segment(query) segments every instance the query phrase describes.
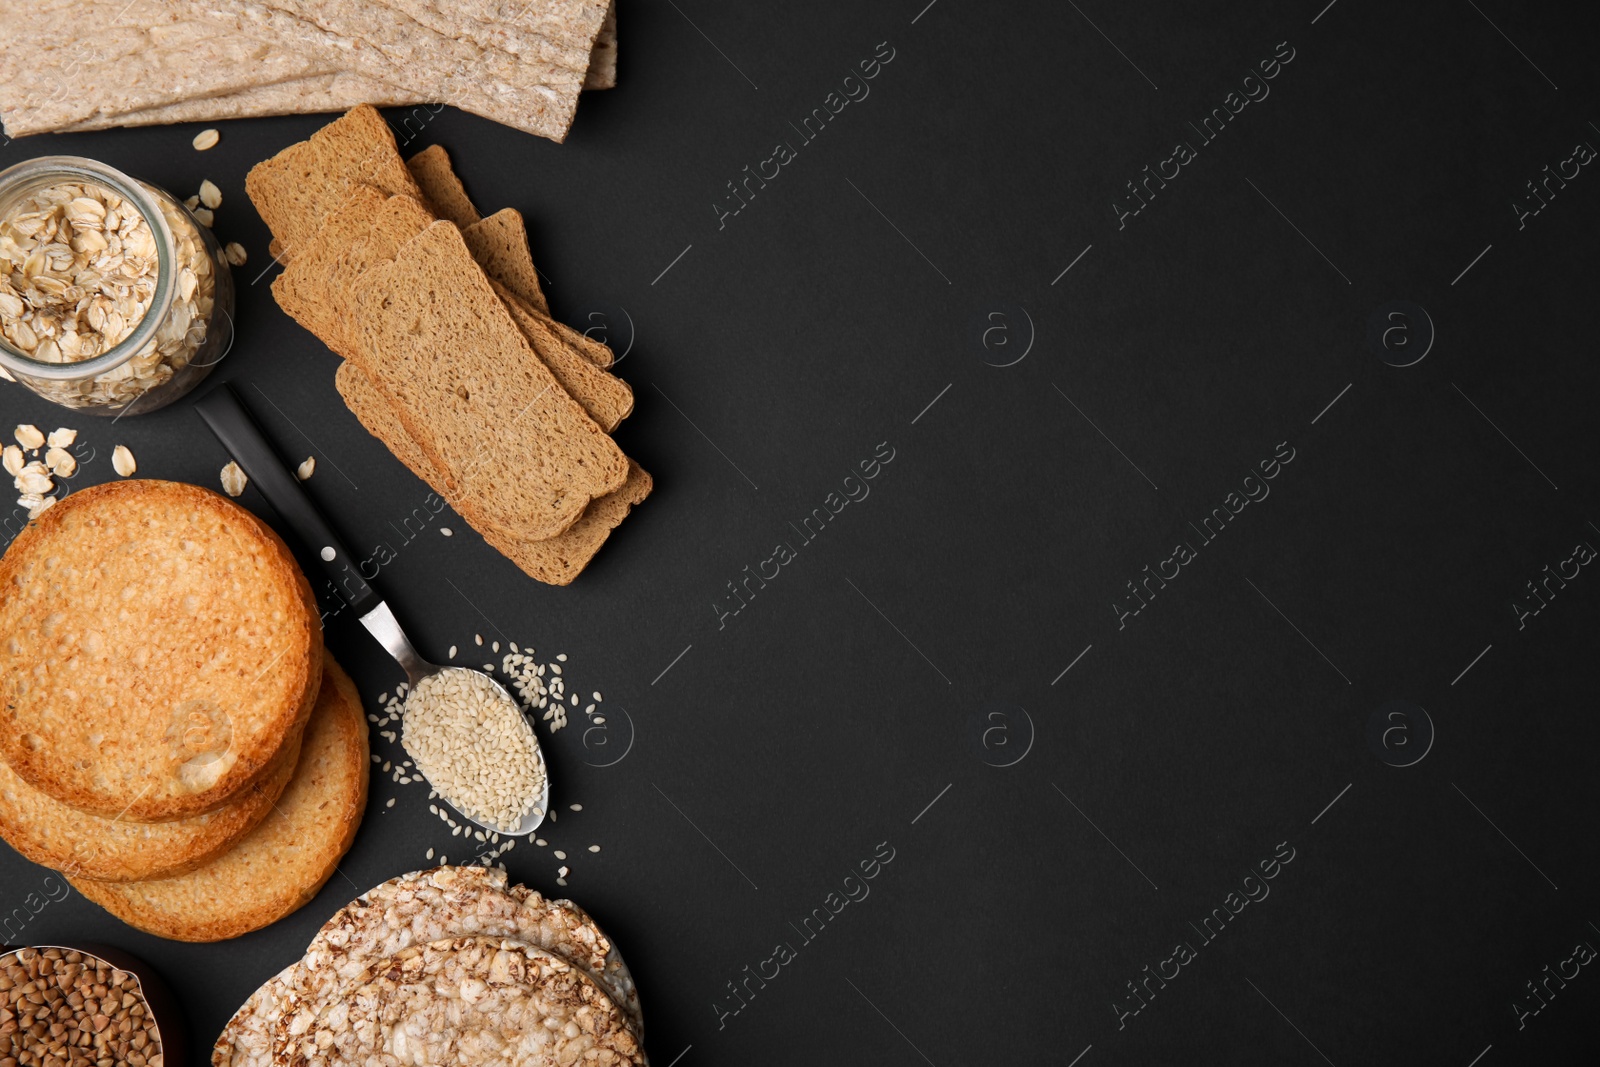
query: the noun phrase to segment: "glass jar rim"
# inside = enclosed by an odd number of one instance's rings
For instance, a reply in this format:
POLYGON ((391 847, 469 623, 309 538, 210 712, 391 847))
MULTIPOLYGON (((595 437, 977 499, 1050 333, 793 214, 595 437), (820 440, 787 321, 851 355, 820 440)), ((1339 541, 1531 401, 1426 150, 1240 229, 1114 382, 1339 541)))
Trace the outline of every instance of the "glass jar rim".
POLYGON ((19 163, 0 172, 0 208, 15 195, 56 184, 75 182, 102 186, 135 206, 150 227, 157 246, 157 281, 148 310, 133 331, 110 350, 89 359, 58 363, 38 360, 20 352, 0 335, 0 365, 12 373, 43 380, 69 381, 94 378, 122 366, 147 346, 166 320, 176 290, 172 272, 177 259, 175 240, 156 195, 136 179, 99 161, 77 156, 43 156, 19 163))

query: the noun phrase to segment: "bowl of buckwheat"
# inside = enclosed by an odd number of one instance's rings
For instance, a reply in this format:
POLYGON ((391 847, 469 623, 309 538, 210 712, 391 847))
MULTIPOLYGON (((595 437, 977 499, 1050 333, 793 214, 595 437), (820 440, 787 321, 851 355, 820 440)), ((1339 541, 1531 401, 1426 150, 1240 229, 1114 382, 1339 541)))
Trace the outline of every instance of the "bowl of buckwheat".
POLYGON ((184 1067, 183 1027, 176 1019, 176 1007, 162 981, 141 961, 107 946, 14 947, 0 955, 0 1063, 44 1067, 184 1067))

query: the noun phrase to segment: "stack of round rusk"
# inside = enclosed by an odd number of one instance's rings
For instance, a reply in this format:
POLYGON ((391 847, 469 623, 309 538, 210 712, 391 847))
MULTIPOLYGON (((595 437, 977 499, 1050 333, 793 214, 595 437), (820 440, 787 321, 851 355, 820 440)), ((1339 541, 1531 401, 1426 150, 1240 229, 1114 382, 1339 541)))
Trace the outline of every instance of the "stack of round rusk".
POLYGON ((632 1067, 644 1064, 641 1015, 633 981, 616 948, 583 910, 567 900, 549 900, 524 886, 508 885, 505 872, 485 867, 442 867, 408 874, 379 885, 335 914, 313 939, 304 957, 264 984, 233 1017, 213 1048, 213 1067, 338 1067, 377 1064, 447 1063, 461 1067, 632 1067))
POLYGON ((267 925, 310 900, 348 846, 364 807, 367 775, 366 723, 353 684, 324 653, 317 607, 308 583, 282 540, 249 512, 214 492, 181 483, 130 479, 67 495, 17 536, 0 564, 0 835, 28 859, 60 870, 86 896, 138 928, 177 940, 219 940, 267 925))

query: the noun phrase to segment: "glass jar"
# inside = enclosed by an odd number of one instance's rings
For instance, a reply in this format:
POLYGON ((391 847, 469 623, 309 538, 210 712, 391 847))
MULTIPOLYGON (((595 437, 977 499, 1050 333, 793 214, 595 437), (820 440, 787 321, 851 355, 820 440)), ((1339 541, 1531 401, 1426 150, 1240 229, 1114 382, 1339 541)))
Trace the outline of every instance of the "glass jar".
POLYGON ((0 172, 0 374, 63 406, 102 416, 150 412, 193 390, 232 346, 234 289, 227 261, 216 238, 171 194, 96 161, 78 157, 54 156, 32 159, 0 172))

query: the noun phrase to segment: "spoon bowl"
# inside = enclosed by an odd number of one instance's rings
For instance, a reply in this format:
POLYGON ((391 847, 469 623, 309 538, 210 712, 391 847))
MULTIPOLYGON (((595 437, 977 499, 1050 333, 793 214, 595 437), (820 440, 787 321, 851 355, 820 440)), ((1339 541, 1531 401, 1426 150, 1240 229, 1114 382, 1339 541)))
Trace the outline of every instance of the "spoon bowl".
POLYGON ((438 665, 425 660, 417 653, 386 604, 382 604, 362 617, 361 622, 406 672, 409 684, 406 708, 419 683, 428 678, 452 672, 459 672, 488 680, 514 711, 532 746, 543 777, 540 792, 514 828, 507 830, 474 817, 453 798, 440 791, 439 795, 469 821, 490 832, 512 836, 522 836, 531 833, 541 825, 549 808, 549 777, 548 768, 536 732, 516 700, 506 687, 487 673, 466 667, 438 665))

